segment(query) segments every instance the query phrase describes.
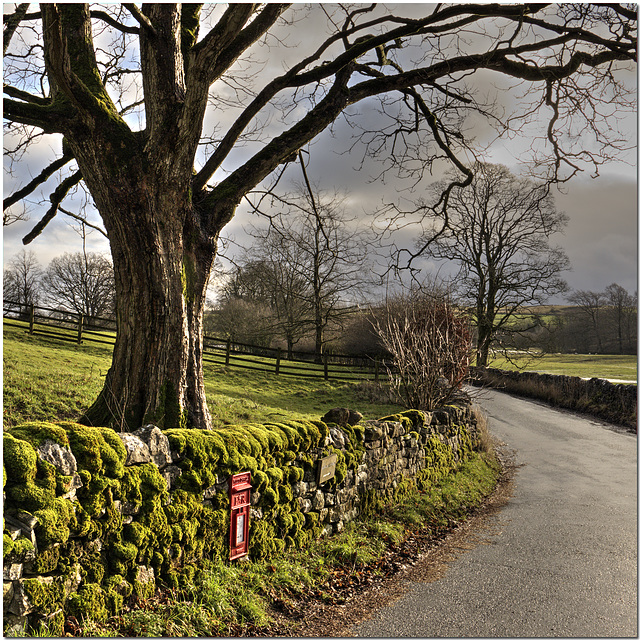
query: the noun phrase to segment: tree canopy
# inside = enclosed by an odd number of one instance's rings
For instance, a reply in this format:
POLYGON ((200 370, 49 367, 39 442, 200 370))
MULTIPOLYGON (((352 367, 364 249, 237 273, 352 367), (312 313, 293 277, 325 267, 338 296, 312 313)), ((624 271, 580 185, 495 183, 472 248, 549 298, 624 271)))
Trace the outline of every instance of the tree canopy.
MULTIPOLYGON (((22 214, 19 203, 44 186, 50 203, 24 242, 34 239, 64 206, 65 198, 81 181, 90 193, 108 235, 112 253, 117 301, 118 339, 104 390, 85 418, 90 424, 112 424, 116 418, 124 429, 152 419, 163 426, 182 424, 203 427, 210 425, 202 380, 201 352, 204 294, 221 230, 234 217, 238 204, 266 179, 276 182, 298 151, 344 115, 366 155, 385 159, 385 170, 400 170, 418 179, 443 158, 463 175, 457 184, 471 183, 471 140, 464 127, 469 115, 480 118, 503 136, 527 132, 527 123, 547 122, 534 159, 549 180, 564 180, 588 166, 595 170, 626 143, 613 126, 617 111, 630 106, 634 97, 623 81, 636 58, 635 9, 631 4, 496 4, 406 5, 396 12, 377 5, 191 4, 96 5, 43 3, 35 12, 28 3, 8 6, 4 19, 4 105, 6 157, 10 174, 18 176, 18 164, 41 150, 45 139, 55 155, 27 182, 16 181, 4 204, 6 222, 22 214), (518 101, 486 102, 476 84, 495 77, 509 80, 517 89, 518 101), (356 109, 375 98, 383 123, 372 128, 356 109)), ((447 208, 449 186, 437 206, 447 208)))

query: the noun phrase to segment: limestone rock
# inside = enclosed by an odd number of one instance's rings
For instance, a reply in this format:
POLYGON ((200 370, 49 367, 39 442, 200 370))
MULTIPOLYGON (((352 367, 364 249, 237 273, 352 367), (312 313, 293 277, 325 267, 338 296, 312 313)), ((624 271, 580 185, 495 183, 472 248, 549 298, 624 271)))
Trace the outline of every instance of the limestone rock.
POLYGON ((10 581, 18 580, 22 578, 23 572, 23 563, 5 563, 3 566, 3 579, 10 581))
POLYGON ((160 468, 167 466, 173 462, 168 438, 158 427, 152 424, 148 424, 132 433, 147 445, 152 461, 160 468))
POLYGON ((161 473, 167 484, 167 488, 170 492, 174 484, 178 477, 182 476, 182 470, 178 466, 174 465, 169 465, 164 468, 161 473))
POLYGON ((64 447, 53 441, 47 439, 41 443, 37 450, 38 455, 41 460, 48 462, 57 468, 63 476, 70 476, 76 473, 77 469, 77 463, 73 454, 69 448, 64 447))
POLYGON ((328 424, 331 423, 337 424, 338 426, 353 425, 357 424, 363 417, 363 415, 357 411, 345 408, 334 408, 327 412, 321 419, 324 422, 328 424))
POLYGON ((338 448, 344 449, 350 442, 350 439, 348 435, 338 427, 334 426, 329 426, 329 432, 333 441, 334 445, 338 448))
POLYGON ((13 582, 9 581, 3 581, 3 608, 6 609, 10 606, 14 596, 13 582))
POLYGON ((151 454, 148 445, 133 433, 118 433, 118 435, 122 441, 127 452, 127 456, 125 464, 129 466, 134 464, 147 463, 152 461, 151 454))

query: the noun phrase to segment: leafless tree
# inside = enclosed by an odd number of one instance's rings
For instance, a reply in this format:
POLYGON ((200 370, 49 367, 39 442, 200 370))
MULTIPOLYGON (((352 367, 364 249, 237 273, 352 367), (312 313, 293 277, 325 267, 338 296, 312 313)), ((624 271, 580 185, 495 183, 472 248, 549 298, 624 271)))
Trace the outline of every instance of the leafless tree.
MULTIPOLYGON (((634 5, 502 4, 405 5, 400 13, 373 5, 312 5, 310 9, 282 4, 145 4, 99 5, 44 3, 31 14, 24 5, 8 5, 4 20, 4 106, 7 170, 17 177, 20 163, 49 144, 58 156, 25 185, 17 179, 5 207, 38 193, 37 202, 46 202, 42 216, 24 241, 36 238, 57 213, 71 189, 83 180, 101 217, 111 245, 117 295, 118 338, 104 390, 83 419, 89 424, 108 425, 115 420, 111 397, 129 403, 116 411, 132 429, 149 420, 166 427, 188 422, 193 427, 210 427, 202 370, 202 321, 208 280, 221 231, 233 217, 242 198, 271 176, 276 182, 290 158, 342 115, 360 130, 366 151, 417 177, 441 157, 456 165, 468 185, 473 173, 461 159, 469 144, 464 132, 465 115, 475 113, 507 136, 519 131, 533 138, 526 123, 548 122, 543 143, 530 145, 548 156, 551 179, 563 180, 586 166, 597 167, 626 143, 616 131, 616 118, 636 99, 623 82, 636 57, 634 5), (501 113, 483 103, 471 83, 477 73, 513 79, 522 94, 501 113), (351 108, 377 96, 383 122, 371 131, 351 108), (585 148, 586 132, 593 132, 593 144, 585 148)), ((438 206, 446 208, 449 187, 438 206)))
POLYGON ((250 250, 251 254, 268 263, 273 276, 273 304, 282 308, 281 316, 288 317, 292 327, 302 320, 315 331, 315 357, 320 362, 326 342, 326 329, 330 324, 339 325, 353 310, 371 280, 367 269, 371 239, 364 230, 353 225, 345 211, 344 199, 336 194, 326 194, 314 189, 307 182, 307 187, 296 194, 278 198, 273 206, 280 209, 272 218, 266 233, 253 229, 254 243, 250 250))
POLYGON ((606 300, 611 309, 618 347, 618 352, 622 354, 624 351, 625 336, 629 343, 631 340, 631 327, 634 316, 637 320, 637 296, 633 297, 621 286, 616 283, 613 283, 606 287, 605 292, 606 300))
POLYGON ((22 250, 9 261, 8 268, 4 268, 3 279, 3 297, 5 301, 13 302, 25 307, 39 304, 42 294, 42 268, 33 251, 22 250))
POLYGON ((112 315, 114 308, 114 297, 115 291, 113 269, 110 260, 101 254, 77 252, 72 254, 66 253, 61 256, 53 258, 44 273, 42 280, 44 294, 49 304, 79 313, 89 318, 94 317, 106 317, 112 315))
POLYGON ((233 308, 232 301, 239 300, 251 304, 264 307, 269 313, 262 313, 263 323, 261 333, 266 333, 273 338, 282 336, 286 340, 289 357, 291 357, 294 345, 308 332, 312 321, 311 308, 308 302, 307 282, 299 276, 284 262, 278 254, 267 251, 258 251, 253 247, 246 252, 245 260, 235 267, 231 276, 221 290, 223 299, 219 312, 224 314, 226 309, 233 308))
POLYGON ((213 333, 218 337, 225 337, 235 342, 266 347, 271 346, 272 341, 277 335, 276 320, 273 315, 272 309, 265 303, 257 299, 233 297, 221 300, 216 306, 215 310, 210 311, 205 318, 205 327, 209 333, 213 333))
POLYGON ((581 313, 587 317, 595 336, 597 345, 597 353, 603 353, 601 318, 601 312, 606 300, 606 295, 602 292, 598 292, 582 290, 576 290, 567 296, 567 300, 571 303, 577 306, 581 313))
MULTIPOLYGON (((565 228, 567 217, 555 208, 552 197, 544 184, 516 177, 507 168, 500 165, 475 165, 473 182, 466 188, 457 188, 450 191, 447 230, 428 232, 421 242, 427 245, 426 254, 437 260, 453 261, 459 269, 454 279, 458 296, 472 307, 477 333, 476 366, 487 366, 490 352, 499 331, 527 331, 514 319, 524 307, 542 303, 550 296, 565 291, 566 283, 558 275, 569 266, 567 257, 560 248, 550 246, 549 237, 565 228)), ((443 184, 432 186, 434 200, 442 193, 443 184)))
POLYGON ((386 306, 384 318, 373 322, 383 347, 392 355, 393 365, 389 370, 391 383, 399 399, 407 408, 431 410, 445 403, 455 395, 468 374, 471 345, 471 335, 468 321, 442 293, 434 291, 415 291, 405 295, 400 294, 389 300, 386 306))

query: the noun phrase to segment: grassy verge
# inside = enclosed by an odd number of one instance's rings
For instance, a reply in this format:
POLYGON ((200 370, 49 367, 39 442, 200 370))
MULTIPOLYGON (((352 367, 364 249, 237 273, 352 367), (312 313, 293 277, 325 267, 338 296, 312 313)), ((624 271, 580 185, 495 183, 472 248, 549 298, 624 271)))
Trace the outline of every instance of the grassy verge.
MULTIPOLYGON (((4 403, 3 414, 5 428, 29 420, 77 420, 100 392, 111 362, 112 346, 93 343, 79 345, 39 336, 31 336, 22 328, 5 326, 3 346, 4 403)), ((284 418, 319 417, 335 406, 346 406, 359 410, 368 419, 396 413, 399 407, 390 401, 388 389, 384 385, 371 382, 343 382, 285 376, 239 369, 229 369, 211 364, 204 364, 206 394, 214 426, 252 421, 258 422, 284 418)))
POLYGON ((498 358, 489 365, 496 369, 514 370, 520 368, 527 371, 590 378, 594 377, 606 379, 623 380, 630 382, 635 382, 637 377, 637 357, 632 355, 571 354, 546 354, 535 358, 523 358, 510 362, 503 358, 498 358))
POLYGON ((306 611, 316 602, 342 604, 352 595, 377 579, 394 572, 397 566, 392 556, 410 536, 419 536, 422 549, 429 541, 440 537, 461 521, 494 490, 500 470, 494 459, 486 454, 475 454, 441 484, 423 492, 413 489, 401 501, 390 505, 380 514, 366 520, 349 523, 341 533, 330 538, 318 540, 304 549, 292 551, 276 559, 258 562, 215 563, 208 566, 189 591, 159 591, 150 600, 133 600, 127 610, 101 624, 88 620, 67 622, 67 631, 74 636, 128 637, 151 636, 177 637, 270 635, 295 636, 306 611))

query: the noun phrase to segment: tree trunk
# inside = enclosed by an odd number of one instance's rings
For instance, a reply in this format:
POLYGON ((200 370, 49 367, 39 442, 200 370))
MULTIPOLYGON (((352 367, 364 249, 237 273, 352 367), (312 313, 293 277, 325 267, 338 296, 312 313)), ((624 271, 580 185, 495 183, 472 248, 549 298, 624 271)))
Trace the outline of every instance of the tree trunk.
POLYGON ((165 184, 141 175, 136 190, 125 190, 125 198, 112 184, 109 195, 97 202, 109 234, 115 277, 117 334, 112 363, 102 391, 82 420, 88 424, 113 427, 127 432, 150 422, 164 428, 179 427, 210 428, 211 424, 205 396, 201 354, 203 346, 203 316, 208 278, 215 254, 215 238, 205 238, 193 222, 194 215, 188 189, 176 189, 174 184, 165 184), (128 224, 121 224, 123 208, 127 212, 128 224))

